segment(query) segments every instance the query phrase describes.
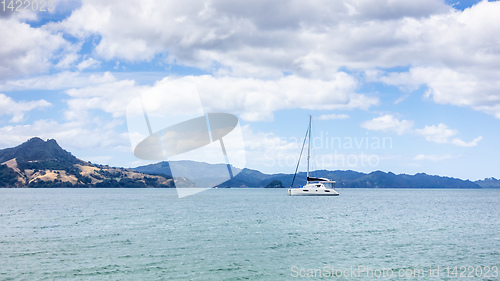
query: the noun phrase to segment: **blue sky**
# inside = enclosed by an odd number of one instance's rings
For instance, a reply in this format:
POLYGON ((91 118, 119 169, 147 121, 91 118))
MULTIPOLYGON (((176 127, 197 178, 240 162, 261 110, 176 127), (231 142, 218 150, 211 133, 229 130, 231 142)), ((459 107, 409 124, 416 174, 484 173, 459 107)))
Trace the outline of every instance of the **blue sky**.
MULTIPOLYGON (((133 156, 127 125, 126 109, 131 100, 148 92, 158 92, 175 79, 195 84, 206 112, 226 112, 238 115, 245 147, 246 167, 269 173, 293 173, 310 113, 313 117, 314 169, 374 171, 414 174, 419 172, 475 180, 487 177, 500 177, 498 162, 500 155, 500 29, 500 3, 484 1, 361 1, 357 0, 335 1, 150 1, 54 1, 54 12, 0 12, 0 148, 15 146, 34 136, 56 139, 63 147, 84 160, 116 166, 132 167, 147 163, 133 156)), ((168 92, 165 97, 175 99, 176 93, 168 92)))

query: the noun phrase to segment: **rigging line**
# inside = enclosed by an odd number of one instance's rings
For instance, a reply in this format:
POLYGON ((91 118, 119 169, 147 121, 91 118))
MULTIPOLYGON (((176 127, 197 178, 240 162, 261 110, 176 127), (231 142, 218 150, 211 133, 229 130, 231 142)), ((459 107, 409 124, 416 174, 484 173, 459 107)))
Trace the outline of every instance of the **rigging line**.
MULTIPOLYGON (((141 105, 145 120, 148 130, 150 137, 154 136, 153 135, 153 133, 149 118, 143 101, 141 97, 140 99, 141 105)), ((168 161, 167 157, 165 155, 165 147, 163 139, 163 135, 162 137, 161 134, 159 139, 161 143, 162 150, 161 150, 163 158, 166 161, 168 161)), ((170 170, 170 167, 169 168, 170 170)))
POLYGON ((222 137, 219 138, 219 139, 223 154, 225 158, 226 164, 230 178, 232 179, 233 178, 233 174, 231 169, 231 165, 228 159, 228 158, 225 147, 222 137))
POLYGON ((300 162, 301 156, 303 152, 304 147, 306 142, 307 136, 309 132, 309 127, 306 131, 306 133, 304 139, 303 145, 299 156, 299 160, 297 164, 294 176, 290 188, 292 188, 295 180, 298 169, 300 162))
POLYGON ((143 102, 141 98, 141 103, 142 109, 147 126, 150 136, 154 135, 153 134, 153 133, 148 116, 143 102))

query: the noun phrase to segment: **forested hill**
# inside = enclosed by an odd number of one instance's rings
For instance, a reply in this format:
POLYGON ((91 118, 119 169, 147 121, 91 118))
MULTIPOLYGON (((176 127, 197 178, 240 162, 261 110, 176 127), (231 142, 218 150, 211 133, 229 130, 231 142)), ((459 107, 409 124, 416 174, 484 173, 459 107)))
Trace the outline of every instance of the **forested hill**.
POLYGON ((0 187, 173 187, 174 183, 172 177, 165 175, 150 175, 136 172, 129 169, 109 167, 110 166, 96 165, 79 159, 60 147, 56 141, 52 139, 45 141, 39 138, 35 137, 16 147, 0 150, 0 187))

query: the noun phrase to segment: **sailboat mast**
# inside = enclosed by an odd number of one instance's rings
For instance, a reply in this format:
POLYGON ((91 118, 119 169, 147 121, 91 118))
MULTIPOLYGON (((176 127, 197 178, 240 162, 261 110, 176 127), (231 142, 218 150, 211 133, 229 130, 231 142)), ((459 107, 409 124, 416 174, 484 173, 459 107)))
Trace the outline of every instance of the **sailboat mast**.
POLYGON ((310 156, 310 152, 311 134, 311 121, 312 117, 313 116, 309 115, 309 126, 308 133, 309 131, 308 140, 308 147, 307 164, 307 175, 306 184, 308 183, 309 175, 309 168, 310 156))

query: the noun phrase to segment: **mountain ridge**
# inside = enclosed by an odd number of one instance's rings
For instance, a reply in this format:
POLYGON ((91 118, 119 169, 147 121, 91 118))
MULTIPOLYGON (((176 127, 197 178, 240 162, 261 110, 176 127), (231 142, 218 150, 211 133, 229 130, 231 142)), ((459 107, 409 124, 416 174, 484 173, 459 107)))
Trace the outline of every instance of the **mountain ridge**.
POLYGON ((38 137, 34 137, 23 143, 15 147, 0 150, 0 187, 174 187, 173 178, 163 175, 155 175, 139 173, 129 169, 112 167, 94 164, 81 160, 74 156, 69 152, 60 147, 58 143, 53 138, 45 141, 38 137))
MULTIPOLYGON (((418 173, 414 175, 400 174, 397 175, 391 172, 375 171, 369 173, 365 173, 348 170, 337 170, 333 171, 325 170, 318 170, 310 173, 317 177, 325 177, 335 181, 338 188, 477 188, 484 188, 477 183, 469 180, 464 180, 456 178, 433 175, 428 175, 424 173, 418 173)), ((231 179, 218 185, 218 187, 266 187, 273 181, 280 181, 282 185, 274 184, 271 186, 290 187, 294 175, 281 173, 277 174, 266 174, 256 170, 244 168, 241 172, 231 179)), ((158 163, 137 167, 131 169, 145 173, 164 173, 171 176, 168 162, 163 161, 158 163)), ((190 163, 195 163, 196 167, 190 169, 194 171, 203 166, 203 170, 209 171, 211 166, 220 165, 224 164, 211 164, 199 162, 187 161, 179 161, 176 163, 186 166, 185 169, 189 170, 190 163)), ((294 188, 306 183, 306 172, 298 172, 295 179, 294 188)), ((189 180, 197 181, 197 177, 193 177, 189 180)), ((182 174, 188 178, 188 175, 182 174)))
MULTIPOLYGON (((0 187, 175 187, 175 182, 181 181, 188 186, 194 186, 194 182, 204 178, 210 179, 211 173, 216 170, 220 171, 223 164, 212 164, 190 161, 180 161, 177 166, 183 167, 180 174, 173 179, 168 162, 161 162, 129 169, 104 165, 94 164, 81 160, 59 146, 56 140, 52 139, 45 141, 36 136, 15 147, 0 150, 0 187)), ((316 177, 324 177, 335 180, 337 188, 500 188, 500 181, 495 178, 488 178, 474 182, 456 178, 418 173, 414 175, 401 174, 397 175, 391 172, 376 171, 365 173, 348 170, 318 170, 311 173, 316 177)), ((278 188, 290 186, 294 175, 282 173, 274 174, 266 174, 256 170, 246 168, 242 169, 231 167, 235 171, 239 171, 238 175, 227 181, 219 184, 219 187, 259 187, 278 188)), ((305 184, 306 178, 306 172, 298 172, 295 179, 294 187, 305 184)))
POLYGON ((74 164, 85 163, 60 147, 55 139, 49 139, 45 141, 38 137, 34 137, 15 147, 0 150, 0 164, 14 158, 15 158, 21 161, 42 161, 57 160, 74 164))

